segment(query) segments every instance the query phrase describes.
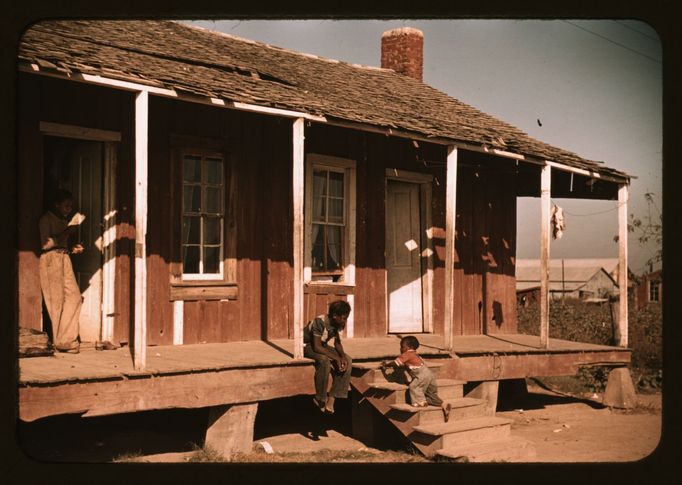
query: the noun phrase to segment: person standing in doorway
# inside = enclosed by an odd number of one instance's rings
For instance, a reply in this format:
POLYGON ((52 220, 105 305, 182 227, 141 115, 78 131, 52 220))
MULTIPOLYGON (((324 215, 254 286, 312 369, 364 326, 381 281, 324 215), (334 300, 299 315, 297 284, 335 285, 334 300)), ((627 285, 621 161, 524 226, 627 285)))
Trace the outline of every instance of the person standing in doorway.
POLYGON ((56 351, 74 353, 79 353, 79 323, 82 298, 73 270, 70 254, 77 254, 83 252, 83 247, 80 243, 69 247, 69 237, 75 232, 86 217, 77 212, 69 221, 69 216, 73 210, 73 196, 68 190, 56 189, 51 196, 51 208, 39 220, 39 228, 41 244, 41 254, 39 263, 41 291, 52 323, 53 341, 56 351))
POLYGON ((341 343, 340 333, 345 328, 351 309, 350 304, 342 299, 330 303, 327 315, 320 315, 308 323, 304 329, 304 356, 315 360, 315 372, 314 381, 316 393, 314 399, 315 404, 324 414, 334 414, 334 403, 336 398, 347 398, 350 382, 352 363, 351 357, 346 354, 341 343), (332 384, 330 392, 327 391, 330 374, 332 378, 332 384), (334 347, 329 347, 328 342, 334 339, 334 347))

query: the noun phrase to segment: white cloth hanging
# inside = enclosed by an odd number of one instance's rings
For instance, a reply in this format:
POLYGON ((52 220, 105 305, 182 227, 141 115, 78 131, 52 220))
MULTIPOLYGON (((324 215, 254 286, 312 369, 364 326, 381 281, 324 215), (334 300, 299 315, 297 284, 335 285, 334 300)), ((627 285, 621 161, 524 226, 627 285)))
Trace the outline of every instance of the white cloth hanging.
POLYGON ((553 230, 553 239, 560 239, 562 236, 565 229, 565 222, 563 213, 563 209, 555 204, 552 209, 551 221, 553 230))

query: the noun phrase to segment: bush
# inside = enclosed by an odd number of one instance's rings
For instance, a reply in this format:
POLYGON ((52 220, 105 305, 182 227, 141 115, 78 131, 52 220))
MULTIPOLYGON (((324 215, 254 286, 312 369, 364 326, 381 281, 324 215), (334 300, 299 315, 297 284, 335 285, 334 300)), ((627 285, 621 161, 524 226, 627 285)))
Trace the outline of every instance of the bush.
MULTIPOLYGON (((640 389, 652 388, 660 390, 662 383, 662 313, 659 305, 649 305, 638 311, 631 308, 629 315, 629 324, 628 347, 632 349, 631 368, 635 385, 640 389)), ((567 300, 564 305, 559 301, 551 301, 550 306, 550 323, 549 334, 551 338, 613 346, 613 330, 616 322, 612 318, 609 304, 595 305, 583 303, 577 300, 567 300)), ((526 307, 519 306, 517 310, 519 333, 539 335, 539 323, 540 319, 539 304, 526 307)), ((608 375, 608 369, 596 367, 581 370, 578 376, 586 385, 598 392, 602 391, 608 375)), ((617 318, 617 306, 614 306, 614 318, 617 318)))

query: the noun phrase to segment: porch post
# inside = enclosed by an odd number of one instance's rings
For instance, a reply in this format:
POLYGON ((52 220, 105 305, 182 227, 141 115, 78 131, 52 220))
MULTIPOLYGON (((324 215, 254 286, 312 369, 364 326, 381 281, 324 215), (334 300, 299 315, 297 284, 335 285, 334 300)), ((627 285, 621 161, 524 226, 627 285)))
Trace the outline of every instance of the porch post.
POLYGON ((627 263, 628 257, 628 239, 627 218, 628 184, 623 184, 619 186, 618 194, 619 234, 619 266, 618 275, 619 297, 619 314, 617 332, 616 338, 618 347, 627 347, 628 343, 628 267, 627 263))
POLYGON ((304 308, 303 277, 304 255, 303 247, 304 243, 304 177, 305 173, 304 152, 304 118, 297 118, 293 123, 293 168, 292 172, 293 186, 293 317, 294 359, 303 358, 303 344, 304 308))
POLYGON ((541 177, 541 233, 540 256, 541 269, 540 274, 540 336, 541 346, 548 349, 549 343, 549 270, 550 248, 550 205, 551 183, 551 166, 546 164, 542 166, 541 177))
POLYGON ((145 368, 146 360, 146 340, 147 318, 146 305, 147 293, 146 254, 147 205, 148 165, 148 91, 141 91, 136 95, 135 104, 135 274, 134 291, 135 295, 134 318, 134 344, 133 353, 134 369, 140 370, 145 368))
POLYGON ((457 160, 458 151, 456 146, 450 145, 447 152, 446 183, 446 207, 445 214, 446 218, 445 231, 445 291, 444 342, 446 350, 452 350, 453 336, 454 292, 454 284, 453 280, 454 270, 454 261, 455 239, 457 174, 458 158, 457 160))

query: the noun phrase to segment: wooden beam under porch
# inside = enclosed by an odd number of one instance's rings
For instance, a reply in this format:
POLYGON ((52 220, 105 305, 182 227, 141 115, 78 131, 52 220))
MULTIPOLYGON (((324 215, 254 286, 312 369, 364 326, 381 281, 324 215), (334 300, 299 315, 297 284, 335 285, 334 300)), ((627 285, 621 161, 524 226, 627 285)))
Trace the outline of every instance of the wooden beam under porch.
MULTIPOLYGON (((80 354, 58 354, 52 357, 20 358, 19 397, 19 418, 28 421, 52 415, 73 413, 92 416, 168 408, 193 408, 253 402, 303 394, 313 394, 313 364, 309 359, 293 359, 294 343, 291 339, 268 342, 263 341, 147 347, 147 367, 143 370, 135 370, 129 350, 125 348, 109 351, 97 351, 93 348, 83 348, 80 354)), ((420 334, 421 353, 429 359, 440 360, 440 377, 478 381, 575 374, 580 366, 601 364, 623 366, 630 362, 630 349, 550 339, 550 350, 542 348, 539 337, 515 334, 464 336, 453 337, 453 354, 446 353, 443 335, 420 334)), ((344 346, 355 362, 384 359, 397 355, 399 339, 394 335, 381 338, 345 339, 344 346)))

